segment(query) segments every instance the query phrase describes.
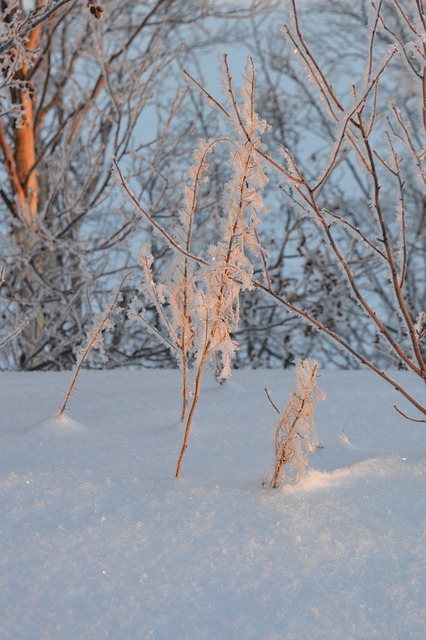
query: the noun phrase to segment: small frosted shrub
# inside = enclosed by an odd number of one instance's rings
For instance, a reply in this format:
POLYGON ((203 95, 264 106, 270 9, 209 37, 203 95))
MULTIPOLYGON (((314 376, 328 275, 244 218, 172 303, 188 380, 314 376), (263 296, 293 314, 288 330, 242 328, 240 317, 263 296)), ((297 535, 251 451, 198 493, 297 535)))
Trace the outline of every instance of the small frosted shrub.
POLYGON ((318 402, 326 398, 325 394, 318 388, 316 380, 318 365, 315 361, 305 360, 298 360, 296 364, 297 368, 297 387, 292 391, 288 402, 281 414, 275 430, 275 463, 267 478, 267 482, 273 488, 277 488, 281 480, 298 479, 306 473, 308 456, 318 445, 314 415, 314 411, 318 402))

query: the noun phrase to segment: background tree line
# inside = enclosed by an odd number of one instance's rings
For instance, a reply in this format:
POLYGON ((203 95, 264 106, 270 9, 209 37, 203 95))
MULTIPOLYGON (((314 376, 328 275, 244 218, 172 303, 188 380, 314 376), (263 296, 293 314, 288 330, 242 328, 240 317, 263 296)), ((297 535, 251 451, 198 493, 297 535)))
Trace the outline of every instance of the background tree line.
MULTIPOLYGON (((31 6, 17 0, 3 0, 1 29, 0 208, 0 265, 4 267, 0 292, 1 368, 28 369, 61 369, 73 366, 76 346, 82 343, 95 314, 102 308, 121 273, 135 272, 135 280, 125 284, 123 306, 133 297, 139 281, 138 249, 149 237, 156 270, 166 269, 170 258, 166 248, 120 192, 111 170, 114 155, 134 192, 153 217, 173 230, 173 216, 181 209, 187 174, 199 137, 210 139, 220 131, 219 116, 212 112, 201 93, 185 82, 182 69, 186 67, 208 87, 202 62, 204 53, 219 43, 223 51, 238 41, 254 59, 256 70, 256 111, 271 125, 263 138, 266 150, 288 147, 308 177, 318 176, 336 142, 336 130, 322 105, 324 97, 301 69, 298 47, 281 31, 292 8, 261 1, 249 3, 153 1, 96 2, 39 0, 31 6)), ((393 125, 400 148, 411 146, 403 132, 405 126, 414 150, 400 171, 402 189, 395 191, 388 174, 383 176, 382 200, 395 215, 389 223, 390 232, 400 238, 401 214, 406 222, 399 252, 406 255, 405 297, 414 319, 426 308, 426 247, 424 181, 424 127, 422 114, 424 73, 424 15, 420 0, 411 0, 404 9, 397 0, 349 2, 332 0, 300 5, 298 16, 306 39, 344 107, 348 86, 361 82, 373 40, 377 60, 396 42, 401 50, 388 66, 373 104, 377 114, 374 134, 378 149, 385 148, 390 105, 401 122, 393 125)), ((383 342, 359 305, 354 304, 313 218, 295 202, 294 193, 285 191, 279 176, 272 177, 263 197, 271 212, 262 229, 262 244, 268 253, 268 273, 276 293, 310 313, 382 366, 404 366, 383 342)), ((348 255, 347 259, 365 296, 376 303, 391 334, 403 342, 408 339, 398 319, 398 307, 383 277, 387 266, 372 259, 356 231, 360 227, 365 238, 380 237, 371 210, 370 178, 354 152, 343 144, 318 198, 348 255)), ((297 357, 315 357, 322 366, 353 366, 352 356, 259 292, 245 292, 241 299, 235 366, 287 366, 297 357)), ((127 365, 164 366, 174 363, 167 348, 123 313, 105 340, 109 366, 127 365)), ((216 231, 221 190, 232 172, 224 150, 210 159, 209 178, 199 191, 198 236, 194 238, 194 250, 216 231)), ((155 328, 159 321, 154 308, 147 307, 147 319, 155 328)))

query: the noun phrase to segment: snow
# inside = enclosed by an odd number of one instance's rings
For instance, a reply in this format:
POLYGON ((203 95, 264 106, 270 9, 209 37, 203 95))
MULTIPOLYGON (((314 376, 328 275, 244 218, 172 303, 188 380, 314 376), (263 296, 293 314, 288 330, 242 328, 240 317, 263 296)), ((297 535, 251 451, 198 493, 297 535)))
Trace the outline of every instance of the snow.
MULTIPOLYGON (((178 371, 143 370, 139 371, 83 371, 68 416, 60 421, 54 414, 70 377, 68 373, 0 373, 0 482, 1 486, 0 561, 1 638, 5 640, 193 639, 336 640, 425 638, 426 608, 426 425, 406 422, 391 409, 399 396, 367 371, 326 372, 318 383, 329 397, 317 407, 317 429, 322 447, 311 455, 308 474, 299 484, 274 490, 261 485, 273 460, 273 433, 276 415, 262 390, 267 387, 275 403, 281 406, 294 382, 294 371, 236 371, 223 386, 210 379, 205 383, 179 481, 173 477, 182 439, 178 371)), ((399 377, 421 392, 419 384, 398 373, 399 377)))

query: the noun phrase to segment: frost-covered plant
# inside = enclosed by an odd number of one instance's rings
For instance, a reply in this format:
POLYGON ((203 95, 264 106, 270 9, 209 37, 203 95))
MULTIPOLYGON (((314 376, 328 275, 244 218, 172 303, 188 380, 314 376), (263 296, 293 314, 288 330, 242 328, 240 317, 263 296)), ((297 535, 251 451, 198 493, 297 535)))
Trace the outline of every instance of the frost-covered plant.
POLYGON ((101 355, 102 360, 106 361, 107 357, 104 349, 103 340, 103 335, 105 331, 114 329, 115 324, 113 317, 114 314, 121 313, 124 309, 118 306, 120 301, 123 299, 122 290, 126 280, 132 277, 132 274, 128 274, 122 278, 121 283, 112 291, 113 299, 94 319, 92 327, 88 333, 86 341, 77 351, 77 359, 72 379, 68 388, 65 392, 65 399, 59 410, 59 414, 61 417, 68 408, 68 403, 76 388, 76 384, 84 363, 87 359, 92 349, 98 349, 101 355))
POLYGON ((272 470, 268 476, 267 481, 272 488, 277 488, 281 480, 294 478, 298 479, 306 473, 308 456, 319 444, 314 416, 314 411, 318 402, 326 398, 325 394, 317 387, 317 378, 318 365, 315 361, 307 360, 298 360, 296 363, 297 387, 291 392, 289 400, 281 413, 275 431, 275 462, 272 470))
POLYGON ((255 149, 261 146, 260 135, 267 125, 254 111, 254 67, 251 58, 248 62, 241 91, 241 107, 237 102, 228 66, 227 56, 224 56, 224 94, 229 96, 233 115, 231 120, 239 137, 231 149, 231 162, 233 174, 224 191, 222 228, 219 241, 208 249, 209 260, 200 266, 199 278, 200 284, 196 299, 194 337, 196 375, 194 393, 175 477, 179 477, 183 457, 187 448, 192 419, 199 397, 202 376, 208 357, 213 353, 219 353, 221 358, 220 378, 227 378, 231 372, 231 362, 237 346, 231 334, 238 327, 240 308, 240 291, 252 289, 253 268, 252 259, 261 253, 257 230, 262 214, 267 213, 260 193, 267 182, 255 149), (251 143, 247 144, 246 130, 250 132, 251 143))
MULTIPOLYGON (((207 169, 206 156, 217 142, 231 142, 228 137, 206 142, 202 140, 195 154, 196 162, 190 171, 190 181, 185 191, 184 206, 179 215, 178 228, 172 236, 159 226, 137 201, 126 185, 119 169, 122 185, 141 212, 161 233, 174 253, 171 268, 163 282, 153 282, 152 269, 153 257, 144 249, 139 259, 145 270, 145 279, 140 290, 155 307, 161 326, 167 330, 167 338, 154 327, 155 332, 175 351, 183 371, 183 418, 188 404, 187 370, 191 358, 195 369, 195 382, 186 423, 184 438, 175 475, 180 475, 182 461, 186 450, 193 418, 200 396, 201 382, 205 366, 215 353, 220 355, 219 378, 230 376, 232 359, 238 346, 232 335, 239 322, 239 301, 241 290, 251 290, 254 272, 252 260, 262 256, 257 230, 262 214, 267 213, 260 194, 267 180, 255 150, 261 146, 260 136, 267 124, 256 115, 254 108, 254 66, 249 58, 241 91, 241 102, 237 100, 225 55, 224 60, 225 94, 229 97, 232 116, 233 137, 230 154, 231 178, 225 186, 222 201, 222 215, 217 232, 218 240, 206 247, 206 258, 192 255, 191 243, 196 217, 197 193, 202 174, 207 169)), ((146 311, 138 309, 138 300, 133 300, 129 316, 146 321, 146 311)))

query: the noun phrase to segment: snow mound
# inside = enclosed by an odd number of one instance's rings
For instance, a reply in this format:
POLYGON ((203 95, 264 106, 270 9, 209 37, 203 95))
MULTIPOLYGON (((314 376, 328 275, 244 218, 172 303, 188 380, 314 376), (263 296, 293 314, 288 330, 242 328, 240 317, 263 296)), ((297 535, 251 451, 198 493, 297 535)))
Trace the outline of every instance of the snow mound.
POLYGON ((316 469, 309 469, 306 475, 301 479, 297 485, 293 485, 287 489, 296 492, 307 491, 335 487, 342 484, 353 485, 374 481, 374 478, 394 478, 396 483, 402 475, 416 477, 426 475, 426 460, 409 463, 406 458, 386 456, 382 458, 378 457, 366 458, 354 464, 335 469, 334 471, 329 472, 316 469))
POLYGON ((155 640, 369 640, 424 640, 426 621, 426 459, 424 426, 408 424, 392 411, 395 393, 364 372, 330 372, 323 376, 322 385, 328 397, 316 413, 317 430, 322 446, 309 456, 310 470, 297 486, 283 486, 276 490, 261 486, 261 479, 274 459, 273 431, 276 418, 264 396, 265 385, 276 398, 285 397, 294 384, 293 371, 237 371, 226 385, 208 384, 200 400, 180 481, 173 477, 182 438, 178 371, 84 372, 69 414, 61 420, 51 412, 57 405, 69 374, 0 374, 0 512, 0 603, 2 640, 135 640, 151 638, 155 640))

